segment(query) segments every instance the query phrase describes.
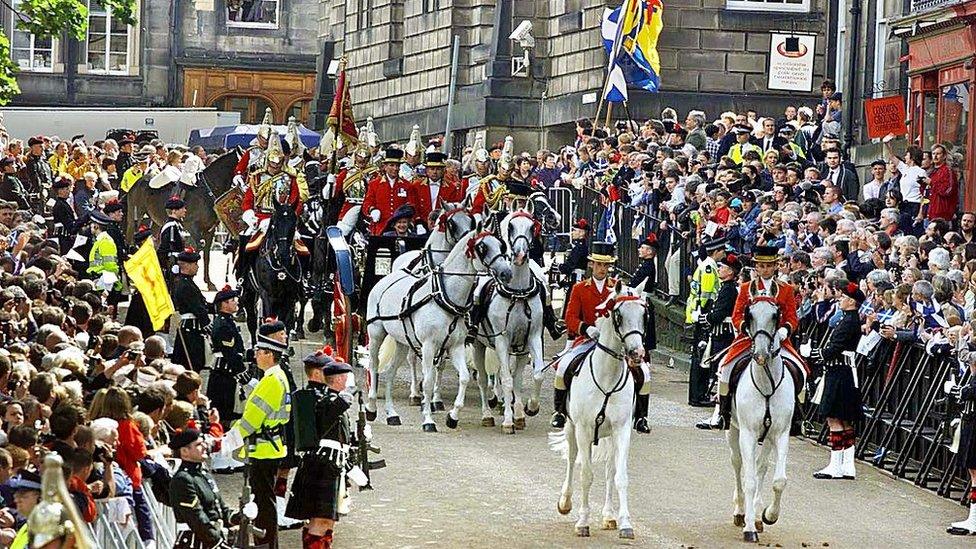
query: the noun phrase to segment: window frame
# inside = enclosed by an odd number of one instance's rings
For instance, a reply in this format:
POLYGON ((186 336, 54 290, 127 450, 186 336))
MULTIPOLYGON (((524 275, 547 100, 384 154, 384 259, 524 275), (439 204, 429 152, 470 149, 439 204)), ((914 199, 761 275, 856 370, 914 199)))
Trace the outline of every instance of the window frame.
POLYGON ((281 30, 282 4, 284 0, 260 0, 263 2, 274 1, 276 6, 275 13, 275 23, 244 22, 231 20, 228 16, 227 0, 224 0, 224 11, 225 24, 228 29, 248 29, 271 30, 281 30))
POLYGON ((885 79, 885 59, 888 30, 888 20, 884 12, 885 0, 876 0, 875 35, 875 39, 873 57, 874 62, 872 82, 872 97, 877 98, 885 95, 887 83, 885 79))
POLYGON ((364 30, 369 28, 372 23, 372 9, 370 0, 355 0, 357 10, 355 15, 356 27, 357 30, 364 30))
POLYGON ((421 14, 430 14, 438 12, 442 8, 440 0, 421 0, 421 14))
POLYGON ((121 70, 114 70, 110 68, 110 60, 113 53, 119 54, 112 51, 112 37, 113 33, 111 9, 101 5, 102 11, 97 12, 91 9, 92 0, 88 0, 88 27, 86 31, 84 66, 85 65, 87 74, 118 76, 131 76, 131 68, 133 64, 134 54, 133 48, 134 26, 125 24, 126 44, 126 57, 125 68, 121 70), (105 41, 104 57, 105 69, 95 69, 89 61, 92 51, 91 46, 92 30, 91 19, 96 16, 101 17, 103 13, 106 21, 104 37, 105 41))
POLYGON ((812 0, 802 0, 801 4, 776 3, 757 0, 726 0, 725 9, 732 11, 756 12, 791 13, 811 13, 812 5, 812 0))
POLYGON ((57 60, 56 56, 59 44, 57 38, 51 37, 51 68, 34 66, 34 57, 36 50, 35 44, 37 37, 32 33, 16 28, 17 16, 14 11, 20 3, 20 0, 11 0, 8 11, 10 15, 10 22, 7 35, 9 40, 10 58, 12 62, 16 64, 21 72, 40 73, 54 73, 57 65, 57 60), (15 42, 14 33, 21 33, 25 35, 29 38, 30 45, 27 49, 31 65, 27 68, 22 67, 17 59, 14 57, 15 51, 24 51, 24 48, 15 48, 15 42))

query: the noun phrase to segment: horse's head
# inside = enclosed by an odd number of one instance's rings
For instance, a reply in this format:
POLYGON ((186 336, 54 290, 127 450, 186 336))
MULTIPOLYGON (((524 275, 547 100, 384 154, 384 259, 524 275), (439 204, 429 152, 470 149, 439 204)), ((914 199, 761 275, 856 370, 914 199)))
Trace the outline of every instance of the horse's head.
POLYGON ((451 245, 455 244, 466 234, 474 230, 476 223, 473 215, 461 204, 445 203, 442 208, 441 213, 438 217, 436 226, 438 231, 445 233, 446 239, 451 245))
POLYGON ((627 357, 633 360, 642 360, 645 354, 644 343, 644 338, 649 310, 641 292, 624 286, 618 281, 614 290, 606 301, 598 307, 597 312, 598 317, 597 326, 602 333, 609 329, 621 340, 627 357))
MULTIPOLYGON (((274 260, 280 265, 290 264, 293 258, 292 249, 292 244, 298 224, 298 218, 292 205, 280 202, 277 198, 272 201, 275 210, 267 231, 266 244, 271 246, 270 253, 274 256, 274 260)), ((277 190, 273 191, 277 194, 277 190)))
POLYGON ((780 342, 776 341, 776 334, 780 317, 780 311, 774 300, 768 297, 760 297, 752 300, 748 308, 746 323, 747 329, 752 339, 752 349, 753 357, 760 366, 764 366, 778 351, 780 342))
POLYGON ((505 217, 500 223, 500 234, 508 246, 515 265, 522 266, 528 261, 530 249, 533 241, 541 233, 541 225, 532 215, 531 211, 524 209, 518 209, 505 217))
POLYGON ((540 220, 544 227, 548 231, 556 231, 560 227, 562 219, 560 215, 550 202, 545 192, 541 191, 536 191, 530 195, 530 203, 532 206, 533 214, 536 219, 540 220))
POLYGON ((201 176, 216 196, 219 196, 231 188, 234 174, 233 171, 240 159, 244 155, 244 151, 239 145, 233 149, 215 159, 201 172, 201 176))
POLYGON ((468 239, 466 254, 472 261, 477 271, 489 271, 489 274, 504 283, 511 281, 513 275, 511 262, 508 256, 505 243, 491 232, 482 231, 480 224, 468 239))

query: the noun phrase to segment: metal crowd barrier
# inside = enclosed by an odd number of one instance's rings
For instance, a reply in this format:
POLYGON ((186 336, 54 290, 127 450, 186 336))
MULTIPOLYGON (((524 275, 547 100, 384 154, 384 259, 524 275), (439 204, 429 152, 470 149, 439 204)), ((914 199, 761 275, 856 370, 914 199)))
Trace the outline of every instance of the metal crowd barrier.
MULTIPOLYGON (((89 525, 93 538, 100 549, 145 549, 146 545, 140 538, 134 512, 124 497, 95 500, 97 512, 95 522, 89 525)), ((172 509, 159 503, 153 494, 149 480, 145 479, 143 489, 151 514, 151 519, 155 534, 156 547, 160 549, 174 547, 176 539, 177 525, 172 509)))
MULTIPOLYGON (((951 448, 956 427, 951 423, 959 417, 960 412, 951 398, 944 393, 944 383, 959 371, 959 361, 954 357, 932 356, 921 345, 882 339, 868 355, 857 353, 856 364, 864 411, 864 423, 858 434, 856 457, 899 477, 949 499, 960 499, 965 496, 969 483, 966 477, 960 476, 956 464, 956 455, 951 448)), ((826 441, 827 427, 818 416, 815 404, 806 403, 801 410, 814 429, 806 434, 823 445, 826 441)), ((809 341, 815 347, 826 342, 826 327, 806 320, 801 325, 801 341, 809 341)), ((819 377, 820 371, 813 371, 811 383, 819 377)), ((808 387, 808 396, 813 394, 813 387, 808 387)))
POLYGON ((552 187, 547 190, 547 197, 561 217, 560 226, 555 233, 560 236, 568 235, 575 220, 573 216, 576 214, 575 195, 575 189, 568 187, 552 187))

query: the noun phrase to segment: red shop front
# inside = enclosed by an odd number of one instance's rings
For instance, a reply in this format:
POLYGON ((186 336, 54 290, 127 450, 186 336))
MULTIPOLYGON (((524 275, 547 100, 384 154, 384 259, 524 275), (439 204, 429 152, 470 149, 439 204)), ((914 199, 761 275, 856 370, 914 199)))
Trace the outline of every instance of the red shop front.
POLYGON ((943 143, 962 158, 958 168, 962 176, 963 188, 963 209, 969 211, 976 211, 976 161, 973 151, 976 140, 976 101, 974 97, 976 90, 976 0, 971 0, 964 3, 948 3, 943 7, 910 16, 911 22, 901 21, 899 26, 909 23, 912 29, 911 33, 904 33, 908 42, 909 110, 911 141, 928 151, 936 143, 943 143))

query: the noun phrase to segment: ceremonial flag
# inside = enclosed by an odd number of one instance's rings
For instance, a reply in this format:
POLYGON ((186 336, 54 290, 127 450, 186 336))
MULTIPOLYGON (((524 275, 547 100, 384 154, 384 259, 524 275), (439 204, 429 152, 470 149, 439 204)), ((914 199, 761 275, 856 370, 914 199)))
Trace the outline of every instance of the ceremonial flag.
POLYGON ((165 282, 152 240, 147 238, 137 251, 124 264, 129 279, 142 296, 149 316, 152 322, 154 330, 159 330, 175 310, 165 282))
POLYGON ((663 27, 663 4, 661 0, 625 0, 623 5, 614 10, 605 9, 601 32, 605 48, 609 54, 608 77, 603 97, 609 102, 622 102, 627 100, 627 89, 628 85, 654 92, 658 91, 660 83, 660 61, 656 46, 663 27))
POLYGON ((353 113, 350 91, 345 68, 345 60, 340 61, 340 69, 338 75, 336 91, 327 121, 327 126, 337 141, 340 139, 347 144, 354 145, 358 143, 358 131, 353 113))

